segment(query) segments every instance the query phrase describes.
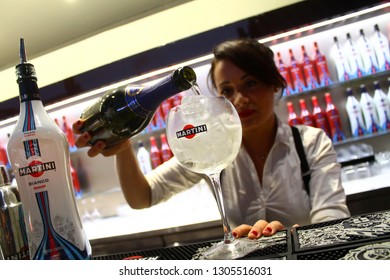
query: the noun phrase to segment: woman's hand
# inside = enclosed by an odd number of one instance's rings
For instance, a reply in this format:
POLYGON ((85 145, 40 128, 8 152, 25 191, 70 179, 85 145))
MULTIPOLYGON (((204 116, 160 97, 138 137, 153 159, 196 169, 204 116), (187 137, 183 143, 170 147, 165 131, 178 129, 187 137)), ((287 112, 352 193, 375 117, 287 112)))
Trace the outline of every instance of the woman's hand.
POLYGON ((252 226, 244 224, 237 227, 233 229, 233 235, 237 238, 248 235, 247 236, 251 239, 257 239, 261 237, 262 236, 270 236, 274 234, 278 231, 285 229, 285 227, 278 221, 266 222, 268 221, 263 220, 259 220, 252 226))
POLYGON ((91 134, 87 132, 81 133, 80 128, 82 127, 83 121, 79 120, 74 123, 73 122, 72 128, 75 135, 78 134, 80 135, 75 139, 75 144, 77 148, 81 148, 89 146, 90 148, 87 153, 89 157, 94 157, 98 155, 98 154, 102 154, 104 156, 111 156, 116 154, 126 147, 130 146, 131 145, 129 140, 123 140, 123 141, 108 149, 105 149, 105 142, 103 141, 97 141, 94 145, 90 146, 89 142, 91 138, 91 134))

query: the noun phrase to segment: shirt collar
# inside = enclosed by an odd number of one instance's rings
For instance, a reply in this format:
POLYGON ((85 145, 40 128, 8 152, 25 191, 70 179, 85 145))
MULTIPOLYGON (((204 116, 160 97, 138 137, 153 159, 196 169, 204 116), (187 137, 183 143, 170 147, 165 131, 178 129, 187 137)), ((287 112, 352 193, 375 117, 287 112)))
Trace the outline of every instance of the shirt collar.
POLYGON ((283 144, 289 147, 290 141, 292 134, 288 124, 283 123, 278 116, 276 116, 277 122, 277 131, 275 139, 274 145, 279 144, 283 144))

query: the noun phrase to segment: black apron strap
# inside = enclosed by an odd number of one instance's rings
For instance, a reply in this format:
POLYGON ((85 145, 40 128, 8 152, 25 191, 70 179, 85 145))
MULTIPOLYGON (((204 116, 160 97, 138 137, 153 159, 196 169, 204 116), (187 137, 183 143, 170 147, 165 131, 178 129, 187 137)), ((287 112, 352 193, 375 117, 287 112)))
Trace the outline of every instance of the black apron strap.
POLYGON ((311 177, 310 170, 306 157, 303 146, 301 137, 298 128, 291 126, 292 131, 294 139, 295 146, 297 151, 300 158, 301 168, 302 177, 305 187, 306 191, 310 198, 310 189, 309 184, 311 177))

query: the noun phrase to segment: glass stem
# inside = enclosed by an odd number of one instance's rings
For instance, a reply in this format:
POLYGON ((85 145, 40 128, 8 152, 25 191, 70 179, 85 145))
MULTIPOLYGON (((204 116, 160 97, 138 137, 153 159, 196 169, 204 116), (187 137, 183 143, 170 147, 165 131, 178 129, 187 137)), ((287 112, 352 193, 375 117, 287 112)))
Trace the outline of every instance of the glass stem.
POLYGON ((221 188, 220 177, 220 173, 216 173, 214 174, 210 174, 208 175, 211 181, 213 188, 218 207, 221 217, 223 225, 224 233, 224 242, 226 243, 230 243, 234 241, 235 239, 232 233, 228 219, 225 211, 223 198, 221 188))

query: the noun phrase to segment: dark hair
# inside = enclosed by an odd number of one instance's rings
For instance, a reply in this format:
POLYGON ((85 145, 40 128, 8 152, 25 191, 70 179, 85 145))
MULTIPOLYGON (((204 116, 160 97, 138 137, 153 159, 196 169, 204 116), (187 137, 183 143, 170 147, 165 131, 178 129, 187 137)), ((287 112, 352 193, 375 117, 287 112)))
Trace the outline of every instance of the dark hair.
POLYGON ((278 70, 275 64, 273 51, 268 47, 260 43, 256 39, 238 39, 224 42, 216 46, 213 50, 214 57, 211 63, 211 68, 208 75, 214 90, 216 87, 214 73, 216 63, 221 60, 225 59, 230 61, 245 72, 255 77, 267 85, 271 86, 275 86, 283 90, 287 85, 285 80, 278 70))

